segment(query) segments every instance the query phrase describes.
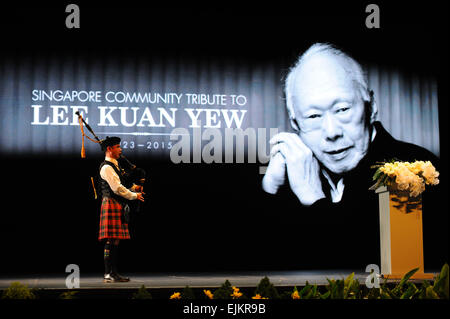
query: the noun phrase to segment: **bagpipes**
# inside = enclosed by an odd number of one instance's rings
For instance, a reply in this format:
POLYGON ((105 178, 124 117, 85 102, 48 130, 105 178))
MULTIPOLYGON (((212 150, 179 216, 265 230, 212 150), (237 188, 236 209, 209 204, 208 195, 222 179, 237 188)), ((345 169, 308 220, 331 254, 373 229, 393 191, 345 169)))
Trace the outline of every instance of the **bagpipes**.
MULTIPOLYGON (((143 187, 145 183, 146 177, 146 172, 141 168, 139 168, 128 160, 122 153, 118 161, 123 171, 122 176, 123 183, 126 188, 130 188, 134 184, 138 185, 143 187)), ((86 158, 86 153, 84 143, 84 137, 95 143, 101 144, 104 140, 100 140, 94 132, 88 123, 84 120, 79 111, 75 112, 78 117, 82 138, 81 154, 81 158, 86 158), (84 131, 83 124, 89 131, 93 136, 95 140, 86 135, 84 131)), ((137 200, 128 202, 128 203, 133 211, 139 212, 143 211, 143 203, 137 200)), ((93 176, 90 177, 92 185, 95 199, 98 198, 93 176)))

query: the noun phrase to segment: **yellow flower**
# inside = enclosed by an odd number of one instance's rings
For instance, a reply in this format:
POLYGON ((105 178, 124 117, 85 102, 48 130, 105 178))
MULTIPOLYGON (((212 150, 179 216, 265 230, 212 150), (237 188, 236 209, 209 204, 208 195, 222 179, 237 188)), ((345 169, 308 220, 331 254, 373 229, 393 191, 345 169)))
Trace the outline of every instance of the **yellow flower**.
POLYGON ((415 183, 415 177, 416 175, 409 170, 409 169, 405 167, 400 167, 395 173, 395 180, 400 190, 406 190, 410 187, 409 186, 415 183))
POLYGON ((427 161, 423 168, 423 169, 422 175, 425 179, 426 184, 431 185, 435 185, 439 184, 439 180, 438 178, 439 174, 431 163, 432 162, 427 161))
POLYGON ((181 299, 181 296, 180 292, 176 292, 170 296, 170 299, 181 299))
POLYGON ((256 294, 256 295, 251 298, 254 299, 269 299, 264 297, 263 298, 260 294, 256 294))
POLYGON ((382 172, 390 177, 394 177, 397 170, 399 169, 398 162, 394 163, 385 163, 380 169, 382 172))
POLYGON ((421 173, 423 171, 425 164, 425 162, 421 161, 417 161, 413 163, 409 163, 408 168, 410 171, 417 175, 421 173))
POLYGON ((203 290, 203 291, 205 294, 209 299, 213 299, 213 295, 211 291, 209 290, 203 290))
POLYGON ((399 190, 408 191, 411 197, 418 197, 425 189, 425 185, 436 185, 440 182, 438 178, 439 174, 430 161, 416 161, 411 163, 409 162, 400 162, 396 161, 391 163, 384 163, 384 165, 379 168, 384 175, 380 175, 379 179, 384 178, 385 174, 388 178, 384 183, 389 186, 394 182, 399 190))
POLYGON ((294 299, 300 299, 300 296, 297 290, 296 290, 291 294, 291 298, 294 299))
POLYGON ((243 295, 240 291, 239 293, 239 288, 237 288, 233 286, 232 289, 233 287, 233 293, 230 295, 234 298, 232 299, 237 299, 243 295))

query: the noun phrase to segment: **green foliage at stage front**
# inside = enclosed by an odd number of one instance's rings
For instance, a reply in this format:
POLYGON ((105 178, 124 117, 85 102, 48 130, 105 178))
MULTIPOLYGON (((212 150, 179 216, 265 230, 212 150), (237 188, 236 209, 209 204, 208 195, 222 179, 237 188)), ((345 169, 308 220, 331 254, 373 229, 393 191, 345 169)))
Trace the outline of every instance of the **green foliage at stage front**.
POLYGON ((184 299, 196 299, 196 298, 192 289, 188 286, 186 286, 181 294, 181 298, 184 299))
POLYGON ((4 299, 35 299, 37 298, 36 293, 36 289, 28 288, 28 286, 20 283, 21 282, 13 282, 8 288, 4 290, 1 298, 4 299))
POLYGON ((146 289, 145 285, 142 285, 137 292, 132 295, 132 299, 143 300, 148 299, 152 299, 152 296, 150 292, 146 289))
POLYGON ((221 287, 220 288, 214 291, 213 296, 214 299, 232 299, 231 294, 232 296, 233 290, 231 283, 227 280, 221 285, 221 287))
MULTIPOLYGON (((378 288, 368 288, 357 280, 354 273, 350 274, 347 278, 337 279, 327 279, 328 285, 324 286, 312 285, 308 283, 300 289, 294 286, 293 290, 289 290, 279 293, 277 289, 270 281, 268 277, 262 278, 255 290, 252 299, 449 299, 449 265, 445 264, 433 282, 424 280, 422 284, 416 284, 410 281, 411 277, 417 272, 418 268, 412 270, 405 274, 401 280, 397 283, 388 283, 386 279, 383 284, 378 288)), ((239 300, 247 298, 236 287, 232 286, 227 279, 219 288, 212 293, 208 290, 204 290, 205 295, 212 299, 236 299, 237 295, 239 300)), ((180 297, 171 299, 187 299, 184 294, 176 293, 180 297)))
MULTIPOLYGON (((399 282, 388 283, 387 279, 378 287, 369 288, 357 280, 354 273, 342 279, 327 279, 328 285, 323 286, 313 285, 307 282, 303 287, 276 287, 272 284, 267 276, 261 279, 254 291, 251 299, 378 299, 449 299, 449 265, 445 264, 438 275, 431 281, 426 280, 422 282, 412 281, 411 277, 417 272, 418 268, 412 270, 405 274, 399 282)), ((252 291, 251 287, 242 288, 243 291, 231 284, 227 279, 221 286, 212 292, 203 288, 191 289, 188 285, 180 292, 174 292, 169 299, 246 299, 250 298, 252 291), (194 292, 195 289, 198 291, 197 297, 194 292)), ((49 296, 48 290, 32 288, 18 282, 12 282, 8 288, 4 289, 1 295, 1 299, 41 299, 49 296)), ((93 297, 89 290, 69 291, 63 292, 55 297, 62 299, 93 297)), ((130 298, 135 299, 152 299, 151 288, 147 289, 143 284, 130 298)), ((160 292, 155 287, 154 293, 160 292)))
POLYGON ((59 299, 68 300, 78 299, 78 295, 77 297, 78 291, 72 290, 73 291, 69 291, 71 290, 64 292, 59 295, 59 299))
POLYGON ((277 299, 281 298, 277 290, 273 284, 272 284, 267 276, 265 276, 260 282, 256 288, 255 293, 255 295, 259 295, 264 298, 273 299, 277 299))

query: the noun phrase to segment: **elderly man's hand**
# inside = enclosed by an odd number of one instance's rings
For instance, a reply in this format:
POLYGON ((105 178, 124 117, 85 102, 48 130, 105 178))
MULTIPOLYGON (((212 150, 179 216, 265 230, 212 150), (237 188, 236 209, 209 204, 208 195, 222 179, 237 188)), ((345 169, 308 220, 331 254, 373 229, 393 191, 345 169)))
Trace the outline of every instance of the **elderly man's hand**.
POLYGON ((320 177, 320 169, 318 161, 313 155, 312 151, 306 146, 297 134, 283 132, 276 135, 271 139, 270 143, 274 145, 271 151, 271 159, 263 181, 263 188, 270 193, 275 193, 284 180, 284 173, 286 167, 290 186, 292 190, 297 196, 302 204, 307 206, 311 205, 321 198, 325 198, 322 188, 320 177))

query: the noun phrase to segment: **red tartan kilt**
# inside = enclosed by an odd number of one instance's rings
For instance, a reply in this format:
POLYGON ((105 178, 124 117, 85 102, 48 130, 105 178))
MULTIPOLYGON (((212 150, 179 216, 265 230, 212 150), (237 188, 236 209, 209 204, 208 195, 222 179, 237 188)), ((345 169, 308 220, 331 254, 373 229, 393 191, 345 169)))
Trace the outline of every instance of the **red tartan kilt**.
POLYGON ((103 198, 101 207, 100 222, 99 235, 98 239, 100 240, 108 238, 121 239, 130 239, 130 236, 128 228, 128 224, 122 222, 122 218, 123 208, 121 204, 116 200, 112 198, 103 198))

